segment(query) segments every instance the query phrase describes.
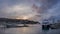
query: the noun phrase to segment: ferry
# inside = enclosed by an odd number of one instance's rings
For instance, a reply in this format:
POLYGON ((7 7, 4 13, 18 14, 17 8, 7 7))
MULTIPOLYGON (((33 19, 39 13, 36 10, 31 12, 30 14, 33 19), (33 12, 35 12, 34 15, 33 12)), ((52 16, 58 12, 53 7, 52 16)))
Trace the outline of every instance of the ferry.
POLYGON ((49 29, 50 25, 48 20, 43 20, 42 25, 42 29, 49 29))

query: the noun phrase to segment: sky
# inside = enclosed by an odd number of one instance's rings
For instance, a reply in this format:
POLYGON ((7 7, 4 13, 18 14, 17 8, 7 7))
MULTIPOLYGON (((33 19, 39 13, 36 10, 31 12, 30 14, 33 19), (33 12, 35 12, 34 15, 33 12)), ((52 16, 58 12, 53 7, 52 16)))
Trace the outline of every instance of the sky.
POLYGON ((58 18, 60 15, 60 0, 0 0, 0 18, 6 18, 19 19, 26 19, 31 20, 40 21, 44 19, 48 19, 53 16, 58 18))

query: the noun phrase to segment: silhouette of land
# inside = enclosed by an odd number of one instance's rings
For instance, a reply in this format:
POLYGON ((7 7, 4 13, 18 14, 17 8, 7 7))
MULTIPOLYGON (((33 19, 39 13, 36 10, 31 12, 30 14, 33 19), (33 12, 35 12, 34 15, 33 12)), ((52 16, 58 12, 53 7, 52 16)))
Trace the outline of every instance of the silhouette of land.
POLYGON ((0 18, 0 23, 12 23, 21 24, 25 24, 23 23, 28 24, 36 24, 40 22, 28 20, 18 19, 14 19, 4 18, 0 18))
POLYGON ((39 24, 39 22, 35 21, 28 20, 18 19, 14 19, 4 18, 0 18, 0 26, 3 25, 3 27, 8 27, 6 28, 13 27, 28 27, 29 26, 25 24, 39 24), (18 23, 19 24, 23 24, 23 26, 19 26, 21 25, 18 26, 18 23))

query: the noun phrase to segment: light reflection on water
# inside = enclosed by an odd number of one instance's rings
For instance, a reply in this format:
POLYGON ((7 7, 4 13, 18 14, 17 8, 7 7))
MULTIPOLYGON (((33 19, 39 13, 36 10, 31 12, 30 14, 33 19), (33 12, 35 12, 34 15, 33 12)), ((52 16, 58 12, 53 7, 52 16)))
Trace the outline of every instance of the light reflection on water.
POLYGON ((56 29, 50 30, 52 29, 48 30, 42 30, 41 25, 34 25, 36 26, 33 25, 29 27, 25 27, 13 28, 6 28, 2 29, 1 27, 0 32, 0 34, 60 34, 60 29, 56 29))

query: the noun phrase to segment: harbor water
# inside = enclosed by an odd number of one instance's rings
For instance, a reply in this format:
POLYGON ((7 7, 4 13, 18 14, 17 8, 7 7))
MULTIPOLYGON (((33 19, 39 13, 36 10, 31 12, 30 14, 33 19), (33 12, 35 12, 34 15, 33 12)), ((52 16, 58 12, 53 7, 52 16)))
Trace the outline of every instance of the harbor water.
POLYGON ((52 29, 46 30, 42 30, 42 28, 40 24, 38 24, 30 25, 32 24, 28 25, 30 27, 16 27, 8 28, 4 28, 0 27, 0 34, 60 34, 60 29, 52 29))

